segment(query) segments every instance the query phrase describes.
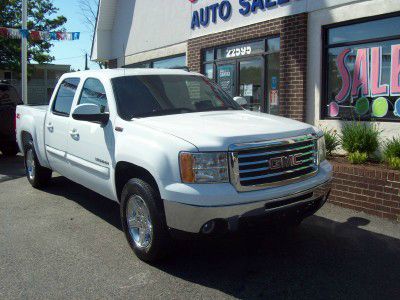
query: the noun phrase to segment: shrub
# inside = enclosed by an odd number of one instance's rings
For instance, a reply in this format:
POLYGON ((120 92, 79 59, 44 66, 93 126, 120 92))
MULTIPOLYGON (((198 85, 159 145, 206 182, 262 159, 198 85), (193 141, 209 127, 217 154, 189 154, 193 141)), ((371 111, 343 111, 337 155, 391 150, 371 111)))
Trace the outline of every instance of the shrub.
POLYGON ((368 154, 364 152, 363 153, 356 151, 357 152, 349 153, 349 158, 348 156, 349 161, 353 164, 360 164, 365 163, 368 159, 368 154))
POLYGON ((360 163, 365 162, 369 158, 371 158, 372 154, 378 149, 379 145, 379 136, 381 132, 376 125, 369 123, 354 122, 344 124, 341 137, 340 137, 343 149, 349 153, 349 158, 350 162, 355 163, 360 163), (364 162, 362 160, 365 158, 364 162))
POLYGON ((383 153, 385 161, 389 164, 389 166, 395 169, 399 169, 400 171, 400 137, 393 137, 393 138, 386 142, 385 147, 383 153))
POLYGON ((330 156, 332 155, 332 152, 334 152, 340 144, 339 138, 337 133, 336 130, 328 129, 323 129, 326 147, 327 155, 330 156))

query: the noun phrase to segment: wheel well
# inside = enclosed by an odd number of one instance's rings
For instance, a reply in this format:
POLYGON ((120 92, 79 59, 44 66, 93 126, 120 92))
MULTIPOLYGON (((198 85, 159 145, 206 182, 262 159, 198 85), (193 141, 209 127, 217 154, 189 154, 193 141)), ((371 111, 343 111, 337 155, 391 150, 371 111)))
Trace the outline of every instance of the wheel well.
POLYGON ((22 145, 23 149, 20 150, 25 151, 25 148, 28 143, 32 140, 32 138, 31 134, 25 131, 22 131, 21 136, 22 145))
POLYGON ((135 178, 139 178, 145 181, 149 184, 155 189, 158 194, 159 198, 161 198, 158 186, 156 181, 149 171, 139 166, 126 162, 118 162, 116 166, 115 173, 115 182, 118 199, 119 200, 124 186, 130 179, 135 178))

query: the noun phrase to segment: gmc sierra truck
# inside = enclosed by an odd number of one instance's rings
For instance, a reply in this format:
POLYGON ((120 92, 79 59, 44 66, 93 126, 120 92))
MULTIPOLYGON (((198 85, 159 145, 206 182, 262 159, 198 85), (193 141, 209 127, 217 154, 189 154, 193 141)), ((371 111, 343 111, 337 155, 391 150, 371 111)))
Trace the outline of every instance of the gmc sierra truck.
POLYGON ((202 75, 181 70, 143 69, 116 69, 77 72, 65 74, 60 78, 48 106, 18 106, 16 118, 18 146, 24 155, 27 179, 33 187, 38 188, 48 183, 53 171, 102 195, 119 203, 122 224, 127 240, 138 257, 145 261, 152 261, 164 255, 176 233, 191 233, 197 235, 217 235, 235 231, 253 220, 267 220, 277 215, 286 216, 292 224, 298 224, 306 217, 313 214, 326 202, 330 189, 332 167, 325 158, 325 147, 323 133, 313 126, 289 119, 243 109, 246 99, 239 97, 231 98, 217 85, 202 75))

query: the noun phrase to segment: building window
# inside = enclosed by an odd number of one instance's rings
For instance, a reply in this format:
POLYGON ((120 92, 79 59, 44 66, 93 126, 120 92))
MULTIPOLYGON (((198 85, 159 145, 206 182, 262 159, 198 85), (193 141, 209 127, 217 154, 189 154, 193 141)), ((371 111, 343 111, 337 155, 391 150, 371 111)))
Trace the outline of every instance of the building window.
POLYGON ((159 59, 143 62, 133 64, 125 66, 125 67, 134 68, 156 68, 177 69, 182 69, 186 68, 186 55, 177 55, 179 56, 175 56, 159 59))
POLYGON ((267 112, 274 114, 279 114, 279 87, 280 65, 280 37, 276 37, 254 40, 238 44, 225 45, 218 47, 204 50, 202 54, 202 60, 203 66, 202 71, 205 76, 216 81, 226 93, 233 97, 240 96, 245 97, 248 103, 247 108, 251 110, 267 112))
POLYGON ((400 27, 400 16, 392 16, 384 18, 364 20, 356 23, 336 25, 324 28, 324 64, 323 81, 324 85, 321 114, 322 118, 348 120, 385 121, 400 121, 400 27))

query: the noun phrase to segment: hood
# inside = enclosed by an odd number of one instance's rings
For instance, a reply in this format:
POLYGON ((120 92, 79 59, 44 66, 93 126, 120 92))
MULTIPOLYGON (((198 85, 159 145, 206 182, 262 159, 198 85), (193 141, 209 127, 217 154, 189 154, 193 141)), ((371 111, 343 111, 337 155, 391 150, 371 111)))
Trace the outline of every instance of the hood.
POLYGON ((202 112, 181 114, 134 119, 134 121, 165 133, 170 134, 185 140, 193 144, 201 151, 227 151, 230 144, 238 143, 251 142, 277 139, 307 134, 316 132, 311 125, 285 118, 262 113, 240 110, 242 111, 224 111, 202 112))

